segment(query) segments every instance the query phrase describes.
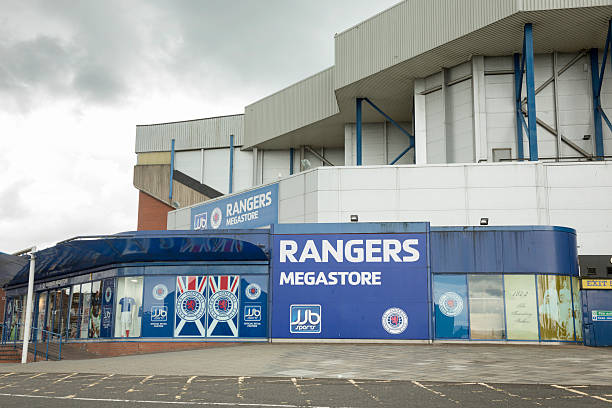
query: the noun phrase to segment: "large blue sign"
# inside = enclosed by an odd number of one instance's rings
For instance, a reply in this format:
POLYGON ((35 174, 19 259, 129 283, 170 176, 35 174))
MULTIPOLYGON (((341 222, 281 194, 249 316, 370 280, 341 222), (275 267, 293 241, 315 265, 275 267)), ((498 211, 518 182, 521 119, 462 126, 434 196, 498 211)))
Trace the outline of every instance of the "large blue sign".
POLYGON ((273 293, 272 338, 369 339, 429 339, 427 249, 427 237, 425 233, 397 233, 377 234, 340 234, 274 235, 273 266, 273 293))
POLYGON ((254 228, 272 225, 278 221, 278 184, 273 184, 212 202, 199 205, 191 209, 191 230, 204 230, 246 228, 254 228))

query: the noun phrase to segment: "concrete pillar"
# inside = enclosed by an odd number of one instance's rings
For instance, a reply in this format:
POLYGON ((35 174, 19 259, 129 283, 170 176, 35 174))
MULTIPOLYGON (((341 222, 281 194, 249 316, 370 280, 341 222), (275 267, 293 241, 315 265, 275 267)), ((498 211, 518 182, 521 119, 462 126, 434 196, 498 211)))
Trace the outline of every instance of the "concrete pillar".
POLYGON ((414 85, 414 114, 413 121, 414 125, 415 147, 415 164, 420 165, 427 164, 427 135, 426 112, 426 105, 425 96, 420 94, 425 90, 425 79, 416 79, 414 85))
POLYGON ((472 59, 472 83, 473 105, 474 157, 474 162, 489 161, 493 161, 488 156, 487 124, 486 115, 486 94, 484 60, 484 56, 474 56, 472 59))

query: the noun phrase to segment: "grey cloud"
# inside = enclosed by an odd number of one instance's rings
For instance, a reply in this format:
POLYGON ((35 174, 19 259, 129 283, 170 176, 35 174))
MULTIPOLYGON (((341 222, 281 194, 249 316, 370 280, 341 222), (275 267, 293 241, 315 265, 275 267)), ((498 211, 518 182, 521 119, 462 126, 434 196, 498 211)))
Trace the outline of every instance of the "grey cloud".
POLYGON ((203 84, 212 83, 230 93, 245 87, 275 91, 333 64, 333 34, 392 4, 396 0, 381 0, 374 3, 367 0, 338 1, 316 0, 305 2, 294 0, 175 1, 169 2, 160 0, 127 2, 116 0, 86 2, 31 0, 31 8, 43 19, 64 27, 61 33, 44 33, 35 38, 8 44, 0 42, 0 92, 27 107, 37 99, 37 92, 42 92, 55 98, 76 97, 86 103, 102 104, 119 103, 130 97, 135 88, 147 90, 159 86, 154 77, 172 77, 178 92, 196 89, 205 97, 214 97, 203 84))
POLYGON ((126 89, 126 87, 121 76, 114 72, 110 71, 103 66, 89 64, 80 68, 76 73, 73 83, 74 88, 78 94, 90 101, 103 103, 115 101, 118 96, 123 94, 126 89))

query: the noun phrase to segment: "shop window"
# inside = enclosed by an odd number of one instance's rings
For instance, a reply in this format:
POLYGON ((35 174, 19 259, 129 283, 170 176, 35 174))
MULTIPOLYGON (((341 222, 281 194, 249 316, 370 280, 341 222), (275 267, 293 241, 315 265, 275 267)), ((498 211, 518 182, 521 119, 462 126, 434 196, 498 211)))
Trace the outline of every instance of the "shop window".
POLYGON ((571 280, 572 284, 573 302, 573 310, 575 333, 577 341, 583 341, 582 330, 582 319, 583 321, 582 313, 582 309, 580 292, 579 279, 576 277, 572 277, 571 280))
POLYGON ((470 338, 475 339, 487 340, 492 339, 498 340, 505 338, 505 322, 503 292, 503 283, 501 275, 468 275, 469 299, 470 325, 470 338))
POLYGON ((506 318, 507 338, 511 340, 539 340, 538 326, 537 299, 534 275, 504 275, 506 318))
POLYGON ((80 333, 79 338, 86 339, 88 336, 88 331, 90 311, 91 300, 91 296, 92 282, 82 284, 81 289, 82 305, 81 310, 80 333))
POLYGON ((75 339, 79 337, 79 331, 81 315, 80 312, 81 290, 80 291, 81 285, 74 285, 72 289, 72 296, 70 309, 69 326, 69 338, 75 339))
POLYGON ((466 275, 434 275, 434 293, 435 315, 435 333, 437 338, 442 338, 465 339, 469 338, 468 309, 466 275))
POLYGON ((91 301, 89 324, 89 338, 99 338, 100 336, 101 305, 102 301, 101 281, 92 282, 91 301))
POLYGON ((36 340, 43 341, 47 338, 42 330, 46 330, 45 322, 47 299, 47 292, 43 292, 39 294, 38 300, 38 304, 36 320, 36 340))
POLYGON ((24 329, 26 309, 25 304, 26 306, 26 297, 25 295, 18 298, 17 299, 18 303, 18 307, 16 308, 16 312, 18 312, 19 317, 18 321, 19 325, 17 329, 19 334, 18 337, 21 340, 23 340, 24 333, 24 329))
POLYGON ((574 340, 574 328, 572 304, 572 297, 570 279, 568 276, 549 275, 538 275, 538 282, 539 317, 540 325, 540 335, 542 340, 574 340))
POLYGON ((142 306, 143 277, 125 277, 117 280, 117 293, 115 311, 115 337, 139 337, 141 328, 142 306))

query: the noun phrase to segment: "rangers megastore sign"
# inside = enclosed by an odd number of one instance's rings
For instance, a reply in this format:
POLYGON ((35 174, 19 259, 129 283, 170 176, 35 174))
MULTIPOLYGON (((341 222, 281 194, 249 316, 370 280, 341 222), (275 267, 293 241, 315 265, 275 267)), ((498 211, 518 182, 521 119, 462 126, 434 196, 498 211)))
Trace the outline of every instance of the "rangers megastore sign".
POLYGON ((336 234, 276 234, 273 239, 274 245, 272 265, 273 292, 272 337, 280 338, 365 339, 429 339, 427 259, 427 237, 425 233, 354 234, 340 233, 336 234))
POLYGON ((234 195, 208 203, 199 205, 191 209, 191 229, 196 230, 207 230, 241 228, 255 228, 270 225, 276 223, 278 219, 278 184, 274 184, 234 195))

